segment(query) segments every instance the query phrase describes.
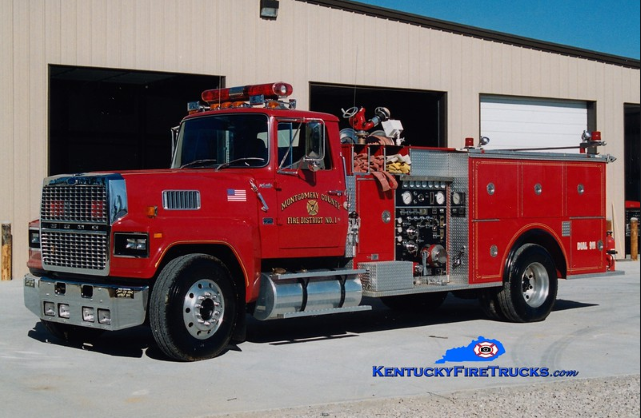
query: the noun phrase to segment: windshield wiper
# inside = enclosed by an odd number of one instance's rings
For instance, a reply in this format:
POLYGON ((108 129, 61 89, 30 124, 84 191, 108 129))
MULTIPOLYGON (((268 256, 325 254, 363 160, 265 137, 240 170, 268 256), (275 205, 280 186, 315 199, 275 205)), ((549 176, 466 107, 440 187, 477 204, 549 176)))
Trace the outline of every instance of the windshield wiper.
MULTIPOLYGON (((216 170, 217 171, 223 168, 227 168, 233 164, 240 162, 246 162, 252 161, 265 162, 265 159, 257 157, 244 157, 242 158, 236 159, 222 164, 217 167, 216 170)), ((246 166, 251 166, 248 164, 246 164, 246 166)))
POLYGON ((204 166, 209 164, 210 163, 215 165, 217 161, 213 159, 199 159, 201 160, 196 160, 185 164, 179 167, 181 168, 185 168, 192 167, 200 165, 204 166))

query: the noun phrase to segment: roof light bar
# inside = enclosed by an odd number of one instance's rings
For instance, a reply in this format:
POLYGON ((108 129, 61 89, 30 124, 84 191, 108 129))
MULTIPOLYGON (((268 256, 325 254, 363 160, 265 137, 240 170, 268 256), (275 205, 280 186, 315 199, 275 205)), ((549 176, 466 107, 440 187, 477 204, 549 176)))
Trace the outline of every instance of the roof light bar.
POLYGON ((271 83, 256 85, 248 85, 244 86, 220 89, 212 89, 203 91, 201 95, 202 100, 210 105, 227 102, 249 101, 252 97, 263 96, 263 101, 269 99, 277 99, 290 96, 293 92, 293 88, 290 84, 282 82, 271 83))

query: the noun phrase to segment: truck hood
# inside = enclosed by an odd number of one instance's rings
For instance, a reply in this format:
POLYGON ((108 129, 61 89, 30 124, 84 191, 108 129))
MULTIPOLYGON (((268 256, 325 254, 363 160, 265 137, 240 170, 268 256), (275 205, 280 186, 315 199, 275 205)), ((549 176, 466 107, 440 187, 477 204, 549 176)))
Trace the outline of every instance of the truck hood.
POLYGON ((132 171, 120 173, 126 184, 129 213, 135 217, 137 213, 144 213, 146 209, 151 206, 157 207, 158 218, 193 217, 240 217, 250 218, 256 215, 256 197, 252 189, 252 184, 256 184, 255 175, 257 170, 225 169, 218 171, 211 169, 176 169, 174 170, 160 170, 132 171))
MULTIPOLYGON (((259 170, 263 176, 269 175, 269 169, 256 170, 227 168, 219 171, 211 169, 167 169, 112 172, 98 172, 53 176, 45 180, 45 184, 86 185, 104 183, 108 184, 110 195, 121 194, 121 199, 127 207, 122 209, 128 214, 123 217, 131 220, 144 220, 149 207, 156 208, 158 218, 195 217, 251 217, 251 214, 256 215, 257 199, 251 185, 256 184, 255 175, 259 170)), ((112 222, 116 220, 112 215, 112 222)))

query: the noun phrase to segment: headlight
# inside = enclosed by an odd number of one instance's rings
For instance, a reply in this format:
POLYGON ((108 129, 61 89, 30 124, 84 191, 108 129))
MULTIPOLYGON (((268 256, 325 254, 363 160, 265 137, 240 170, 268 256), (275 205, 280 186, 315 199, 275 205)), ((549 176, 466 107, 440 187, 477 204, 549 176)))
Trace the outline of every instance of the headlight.
POLYGON ((114 253, 116 256, 135 257, 143 258, 148 257, 149 251, 148 244, 149 242, 147 234, 135 233, 116 233, 114 236, 114 253))

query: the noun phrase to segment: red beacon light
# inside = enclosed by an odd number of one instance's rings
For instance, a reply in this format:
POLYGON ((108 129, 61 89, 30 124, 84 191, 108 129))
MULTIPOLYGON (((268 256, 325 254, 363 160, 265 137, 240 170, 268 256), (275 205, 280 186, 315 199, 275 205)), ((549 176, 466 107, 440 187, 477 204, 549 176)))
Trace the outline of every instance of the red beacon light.
POLYGON ((586 153, 586 149, 589 154, 596 154, 596 147, 599 146, 606 145, 606 143, 602 141, 601 132, 597 131, 588 132, 587 130, 582 133, 582 142, 580 145, 580 153, 586 153))
POLYGON ((228 102, 234 102, 235 104, 248 101, 252 104, 261 104, 268 100, 276 100, 288 97, 293 93, 293 88, 290 84, 282 82, 271 83, 256 85, 249 85, 237 87, 218 89, 212 89, 203 91, 201 95, 202 100, 210 105, 221 104, 228 102))

